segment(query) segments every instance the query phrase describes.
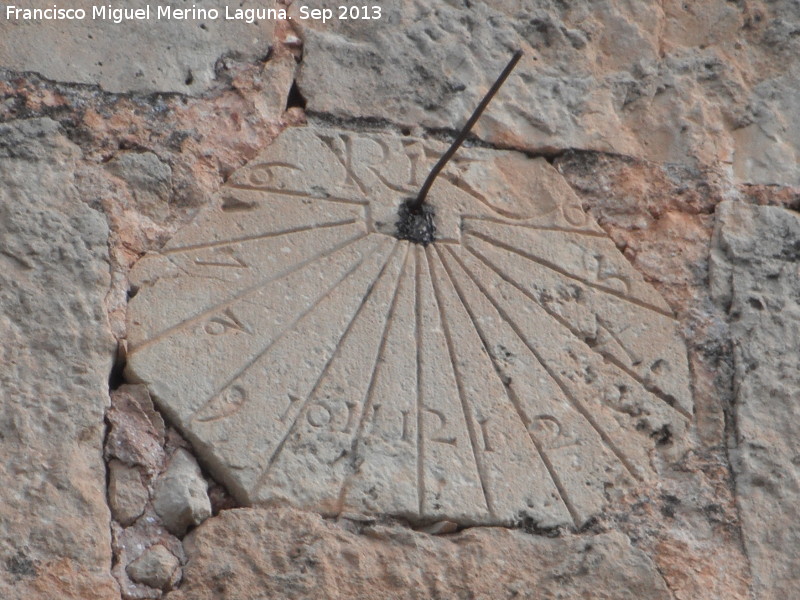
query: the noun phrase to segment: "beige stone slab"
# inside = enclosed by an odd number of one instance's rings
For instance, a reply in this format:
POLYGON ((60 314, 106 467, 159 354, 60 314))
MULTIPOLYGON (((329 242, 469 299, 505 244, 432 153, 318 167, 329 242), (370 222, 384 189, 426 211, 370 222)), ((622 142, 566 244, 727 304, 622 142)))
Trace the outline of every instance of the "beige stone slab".
MULTIPOLYGON (((16 4, 20 8, 43 8, 84 9, 87 17, 81 20, 43 20, 7 19, 5 5, 0 23, 0 65, 13 70, 37 72, 51 80, 95 84, 110 92, 174 92, 196 94, 206 90, 216 78, 215 62, 225 54, 236 53, 246 57, 263 58, 271 43, 275 20, 263 19, 250 23, 225 19, 225 2, 214 0, 191 5, 202 10, 219 10, 219 19, 209 19, 206 14, 188 12, 187 18, 158 18, 157 9, 191 9, 189 5, 173 0, 156 4, 141 0, 130 0, 122 4, 99 3, 88 0, 74 0, 68 3, 56 3, 39 0, 33 2, 16 4), (143 9, 150 6, 149 20, 132 19, 115 24, 107 15, 92 15, 93 7, 109 9, 143 9)), ((229 8, 263 8, 262 3, 246 1, 229 8)))
POLYGON ((396 295, 371 384, 352 457, 353 469, 342 488, 342 510, 345 514, 386 512, 411 519, 419 517, 417 450, 417 391, 418 382, 415 313, 416 261, 414 252, 407 252, 396 295))
POLYGON ((711 286, 717 302, 729 315, 734 366, 735 426, 729 445, 738 509, 741 515, 743 543, 750 561, 754 597, 766 599, 789 598, 800 588, 800 484, 797 461, 800 454, 800 306, 800 220, 796 212, 773 206, 756 206, 741 202, 727 201, 718 205, 711 259, 711 286))
POLYGON ((109 572, 112 556, 106 474, 103 458, 104 414, 109 405, 108 382, 116 346, 108 326, 104 301, 109 288, 108 227, 102 215, 85 204, 86 188, 79 187, 78 166, 82 158, 81 150, 64 136, 57 122, 45 118, 9 121, 0 125, 0 341, 0 544, 0 599, 15 600, 38 598, 84 599, 89 593, 99 600, 119 599, 119 588, 109 572))
POLYGON ((559 173, 545 161, 506 151, 463 148, 432 188, 428 199, 434 211, 435 241, 428 248, 395 237, 399 206, 413 194, 444 147, 441 143, 407 136, 306 127, 289 130, 229 180, 215 203, 158 252, 144 258, 131 274, 140 289, 129 306, 129 377, 145 382, 164 410, 195 446, 206 465, 246 505, 288 504, 330 515, 393 515, 419 523, 441 521, 473 525, 513 524, 527 518, 542 526, 581 525, 605 505, 612 491, 654 479, 656 457, 684 435, 692 412, 685 348, 668 305, 630 266, 588 214, 559 173))
POLYGON ((181 588, 166 595, 167 600, 239 600, 243 598, 262 598, 339 600, 344 598, 410 600, 423 598, 538 599, 585 598, 624 600, 670 600, 675 598, 656 563, 644 552, 632 546, 626 534, 614 531, 599 534, 573 535, 552 538, 504 528, 471 528, 453 535, 435 536, 402 528, 381 525, 365 526, 356 534, 339 524, 302 511, 251 509, 224 510, 217 518, 208 520, 184 540, 188 559, 181 588))

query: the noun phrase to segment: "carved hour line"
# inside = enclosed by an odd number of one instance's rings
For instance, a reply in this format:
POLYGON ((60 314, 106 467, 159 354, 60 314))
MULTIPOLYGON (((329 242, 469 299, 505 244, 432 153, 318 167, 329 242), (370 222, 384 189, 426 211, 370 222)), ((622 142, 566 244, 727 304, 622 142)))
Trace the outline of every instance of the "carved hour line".
POLYGON ((538 299, 526 289, 507 275, 491 261, 475 249, 467 249, 478 259, 502 279, 517 289, 530 300, 539 306, 550 316, 563 327, 580 343, 591 352, 615 365, 657 398, 661 400, 685 418, 691 419, 691 415, 674 401, 656 387, 645 382, 644 378, 618 361, 611 353, 603 351, 589 345, 569 322, 538 299))
POLYGON ((263 192, 267 195, 274 196, 284 196, 305 198, 309 200, 324 202, 330 202, 364 207, 369 205, 369 202, 365 200, 356 200, 329 195, 323 196, 317 196, 310 192, 301 190, 292 190, 277 188, 272 188, 243 184, 232 184, 228 183, 227 188, 239 189, 245 191, 252 191, 263 192))
POLYGON ((329 256, 367 237, 368 233, 362 233, 356 237, 340 243, 330 249, 323 254, 319 253, 276 274, 260 281, 238 293, 228 300, 217 304, 196 315, 168 328, 148 339, 143 341, 131 349, 131 353, 141 350, 180 330, 189 327, 205 318, 229 307, 263 287, 290 275, 325 256, 329 256))
POLYGON ((507 210, 498 207, 494 205, 482 194, 476 190, 460 177, 451 173, 443 173, 442 177, 456 187, 474 198, 493 212, 498 214, 508 219, 521 219, 532 218, 525 216, 517 216, 513 213, 507 210))
POLYGON ((563 227, 557 226, 541 226, 532 224, 504 221, 504 220, 491 217, 465 215, 461 218, 464 220, 470 220, 479 221, 537 231, 549 231, 578 234, 590 237, 605 238, 608 236, 603 232, 598 232, 590 230, 563 227))
MULTIPOLYGON (((265 355, 268 351, 309 314, 342 283, 363 265, 364 259, 359 260, 347 271, 321 296, 309 307, 299 315, 275 337, 260 351, 218 389, 204 405, 213 402, 214 399, 225 392, 228 388, 265 355)), ((198 409, 190 420, 193 420, 200 409, 198 409)))
POLYGON ((596 315, 598 327, 603 329, 619 346, 628 357, 632 366, 635 366, 642 363, 643 359, 637 354, 629 349, 622 341, 619 334, 630 328, 627 326, 619 333, 612 330, 610 325, 608 322, 596 315))
POLYGON ((594 289, 611 295, 674 320, 676 319, 671 313, 645 302, 629 297, 614 289, 597 283, 591 282, 586 279, 570 273, 551 262, 532 255, 503 242, 492 238, 482 233, 473 231, 466 231, 465 234, 471 235, 480 239, 488 243, 493 246, 517 255, 530 261, 540 265, 567 278, 577 281, 594 289))
POLYGON ((586 420, 597 433, 606 445, 635 479, 642 480, 636 469, 608 435, 599 425, 594 418, 578 399, 574 396, 552 368, 546 362, 540 354, 527 339, 517 325, 488 292, 486 288, 478 279, 455 254, 451 252, 461 267, 472 280, 484 296, 491 302, 495 309, 528 349, 574 407, 586 420))
POLYGON ((646 382, 644 378, 622 363, 615 357, 609 353, 601 353, 602 357, 622 371, 642 386, 645 390, 661 400, 686 419, 692 421, 692 414, 677 403, 676 399, 670 396, 657 387, 646 382))
POLYGON ((475 462, 484 498, 488 510, 492 517, 496 515, 495 508, 483 459, 478 449, 474 415, 467 402, 460 370, 457 363, 450 325, 445 317, 445 313, 440 286, 430 264, 430 252, 426 247, 425 256, 428 266, 428 271, 434 292, 434 297, 440 317, 448 352, 462 410, 471 444, 473 457, 475 462))
POLYGON ((422 336, 421 276, 420 245, 414 244, 415 262, 415 333, 417 382, 416 391, 417 443, 417 475, 418 509, 420 518, 424 515, 425 482, 424 477, 424 450, 422 399, 422 370, 420 360, 420 351, 422 336))
MULTIPOLYGON (((462 305, 467 312, 474 328, 481 341, 485 351, 491 362, 496 376, 505 393, 507 399, 513 407, 538 455, 548 473, 576 527, 580 527, 581 521, 580 516, 571 501, 555 469, 541 444, 531 430, 530 426, 532 422, 526 414, 518 397, 515 390, 504 382, 501 369, 492 353, 482 330, 479 326, 475 315, 465 298, 464 292, 453 275, 450 267, 444 259, 442 251, 437 249, 448 278, 462 305)), ((454 250, 448 250, 455 258, 454 250)), ((460 267, 464 270, 464 266, 457 260, 460 267)))
MULTIPOLYGON (((408 264, 410 244, 405 241, 405 251, 400 272, 395 287, 382 333, 381 341, 372 370, 358 426, 351 445, 351 451, 354 456, 361 443, 369 409, 375 406, 372 414, 373 420, 376 419, 380 405, 374 405, 374 391, 378 372, 381 368, 383 358, 388 340, 389 328, 393 321, 399 294, 401 283, 406 277, 406 268, 408 264)), ((338 506, 343 507, 352 477, 355 474, 350 472, 340 490, 338 506)))
MULTIPOLYGON (((279 231, 239 237, 226 240, 175 247, 160 250, 160 254, 167 255, 195 250, 212 248, 231 245, 239 243, 260 240, 313 230, 339 227, 357 223, 358 219, 355 218, 347 220, 292 228, 279 231)), ((226 266, 236 266, 231 263, 225 263, 201 262, 200 259, 195 259, 196 264, 203 265, 226 266)), ((240 258, 240 262, 239 266, 248 267, 240 258)))
POLYGON ((202 260, 197 256, 194 261, 196 265, 205 266, 230 267, 231 268, 249 268, 249 265, 246 264, 244 260, 234 254, 230 256, 232 262, 214 261, 206 261, 202 260))
POLYGON ((265 483, 271 469, 279 457, 287 441, 300 422, 300 418, 305 412, 312 398, 314 398, 320 386, 334 361, 340 354, 341 349, 351 330, 375 289, 378 282, 384 275, 388 266, 394 259, 399 243, 394 241, 391 252, 367 290, 366 294, 348 323, 337 343, 336 347, 322 369, 311 390, 300 406, 292 423, 276 447, 258 478, 252 490, 256 494, 265 483))
POLYGON ((165 258, 178 270, 188 277, 199 279, 208 279, 228 284, 229 282, 225 279, 221 277, 209 274, 201 274, 193 273, 187 269, 184 265, 181 265, 173 256, 166 256, 165 258))

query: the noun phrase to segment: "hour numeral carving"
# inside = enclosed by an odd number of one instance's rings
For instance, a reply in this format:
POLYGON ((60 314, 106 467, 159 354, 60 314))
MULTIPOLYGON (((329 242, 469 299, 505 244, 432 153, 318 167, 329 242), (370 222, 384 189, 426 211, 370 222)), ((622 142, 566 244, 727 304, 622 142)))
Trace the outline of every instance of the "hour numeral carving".
POLYGON ((538 415, 529 426, 531 432, 540 442, 545 449, 554 449, 576 444, 576 442, 566 431, 558 419, 549 415, 538 415))
MULTIPOLYGON (((316 403, 310 407, 306 413, 306 420, 313 428, 319 428, 327 426, 333 422, 339 412, 330 408, 324 404, 316 403)), ((347 433, 351 432, 355 424, 356 410, 357 404, 352 402, 345 402, 346 414, 343 419, 343 424, 340 429, 333 427, 334 430, 343 433, 347 433)))
POLYGON ((419 141, 404 140, 403 143, 405 153, 410 163, 410 176, 407 185, 414 188, 419 187, 422 183, 420 176, 421 169, 419 167, 425 152, 424 148, 419 141))
POLYGON ((598 342, 597 349, 602 353, 608 352, 608 346, 613 340, 622 349, 629 358, 631 366, 637 366, 641 364, 643 359, 634 348, 633 350, 629 345, 624 344, 620 336, 624 332, 629 329, 629 325, 618 331, 613 331, 608 323, 598 318, 597 320, 598 334, 598 342))
POLYGON ((608 385, 603 393, 602 398, 605 404, 617 411, 635 417, 639 416, 642 412, 642 408, 634 399, 630 393, 630 388, 623 384, 608 385))
POLYGON ((351 137, 345 134, 341 134, 337 136, 328 136, 322 135, 318 137, 325 143, 345 170, 345 178, 344 185, 357 187, 362 193, 366 193, 367 189, 365 185, 355 173, 353 167, 353 141, 351 137))
POLYGON ((226 309, 222 315, 211 318, 204 326, 204 331, 210 335, 218 336, 227 333, 241 332, 251 334, 249 328, 240 321, 234 314, 231 309, 226 309))
POLYGON ((329 409, 325 405, 317 404, 310 407, 306 415, 306 419, 311 426, 319 428, 327 425, 332 420, 332 415, 329 409))
POLYGON ((453 445, 457 445, 456 437, 446 436, 445 431, 447 427, 447 420, 443 412, 435 409, 425 408, 426 411, 436 416, 439 420, 439 426, 438 428, 431 437, 431 441, 453 445))
POLYGON ((618 273, 613 267, 608 264, 608 259, 603 255, 590 252, 577 244, 573 243, 572 245, 580 249, 583 254, 583 262, 586 269, 591 275, 592 279, 595 283, 600 284, 619 292, 626 294, 630 292, 630 282, 627 277, 618 273))
MULTIPOLYGON (((386 187, 397 192, 409 194, 414 190, 405 188, 398 183, 390 181, 387 176, 391 171, 384 168, 392 160, 392 152, 390 146, 383 140, 373 138, 370 142, 379 146, 382 152, 377 153, 372 150, 368 153, 372 161, 370 165, 364 158, 364 152, 359 152, 359 157, 354 161, 354 142, 351 136, 344 134, 336 136, 318 136, 327 145, 345 171, 344 185, 358 188, 363 193, 367 193, 368 185, 361 176, 357 174, 354 164, 358 165, 360 169, 365 169, 373 175, 386 187)), ((417 162, 422 152, 407 152, 406 155, 411 162, 411 174, 409 186, 413 188, 417 186, 416 180, 418 176, 417 162)))
POLYGON ((293 406, 301 399, 293 395, 288 394, 289 403, 280 418, 281 423, 285 423, 288 418, 293 406))
POLYGON ((402 426, 401 441, 411 442, 410 429, 409 416, 410 410, 401 411, 402 417, 402 426))
POLYGON ((236 385, 226 388, 199 410, 193 420, 200 422, 205 422, 214 421, 231 415, 240 410, 248 398, 246 390, 241 386, 236 385))
POLYGON ((347 421, 343 432, 347 433, 352 431, 355 422, 356 410, 357 404, 352 402, 346 402, 347 410, 348 410, 347 417, 347 421))
POLYGON ((488 431, 489 427, 489 417, 486 417, 477 421, 480 426, 483 440, 484 451, 489 452, 495 451, 490 442, 490 439, 488 431))
POLYGON ((275 178, 275 170, 282 168, 298 171, 302 169, 295 165, 283 162, 272 162, 268 163, 263 163, 255 166, 250 170, 248 179, 250 184, 254 186, 266 186, 272 184, 275 178))
POLYGON ((587 217, 581 206, 573 204, 562 207, 562 213, 565 219, 570 225, 577 226, 581 226, 585 224, 587 217))

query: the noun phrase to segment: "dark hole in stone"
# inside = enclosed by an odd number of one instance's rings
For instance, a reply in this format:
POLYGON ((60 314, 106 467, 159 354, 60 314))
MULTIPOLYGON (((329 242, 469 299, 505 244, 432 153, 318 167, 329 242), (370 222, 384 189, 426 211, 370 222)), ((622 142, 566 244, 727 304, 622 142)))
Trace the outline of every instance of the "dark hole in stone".
POLYGON ((298 86, 296 80, 292 84, 287 99, 286 109, 294 107, 298 107, 305 110, 307 102, 305 98, 300 91, 298 86))
POLYGON ((679 498, 671 494, 662 494, 661 498, 664 502, 660 510, 663 515, 669 518, 675 518, 676 508, 680 503, 679 498))
POLYGON ((533 535, 538 535, 553 538, 560 537, 562 533, 559 527, 543 526, 531 516, 527 514, 522 513, 517 516, 516 525, 526 533, 533 535))
POLYGON ((190 85, 194 82, 194 78, 193 74, 191 70, 189 70, 187 76, 185 80, 185 85, 190 85))
POLYGON ((652 433, 651 435, 655 440, 656 445, 661 446, 669 446, 672 442, 672 433, 670 429, 666 424, 662 428, 652 433))
POLYGON ((752 297, 748 299, 748 304, 752 307, 758 310, 763 310, 764 306, 762 302, 757 298, 752 297))
POLYGON ((398 212, 399 219, 396 223, 396 237, 401 240, 405 240, 426 246, 434 241, 436 229, 434 222, 434 218, 435 214, 434 210, 430 205, 424 204, 418 208, 413 208, 411 205, 414 199, 407 199, 401 205, 398 212))
POLYGON ((122 386, 125 382, 124 371, 126 364, 126 360, 125 353, 119 345, 118 346, 115 358, 109 377, 109 390, 115 390, 122 386))

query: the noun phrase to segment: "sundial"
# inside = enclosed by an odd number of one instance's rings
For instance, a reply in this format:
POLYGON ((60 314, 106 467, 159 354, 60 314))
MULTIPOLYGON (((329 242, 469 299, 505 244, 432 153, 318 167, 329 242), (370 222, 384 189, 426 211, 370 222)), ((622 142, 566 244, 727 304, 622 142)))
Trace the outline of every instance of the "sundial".
POLYGON ((508 525, 530 518, 541 526, 582 525, 619 491, 654 478, 653 458, 659 447, 684 431, 693 411, 685 346, 668 304, 629 264, 582 206, 568 185, 549 162, 511 151, 463 147, 446 165, 424 200, 433 240, 398 233, 398 221, 447 147, 438 141, 390 132, 357 132, 312 125, 290 129, 229 179, 214 203, 156 253, 147 254, 130 275, 138 291, 129 306, 129 378, 146 383, 161 409, 188 438, 210 471, 246 506, 288 504, 327 515, 396 516, 418 524, 446 519, 465 525, 508 525))

